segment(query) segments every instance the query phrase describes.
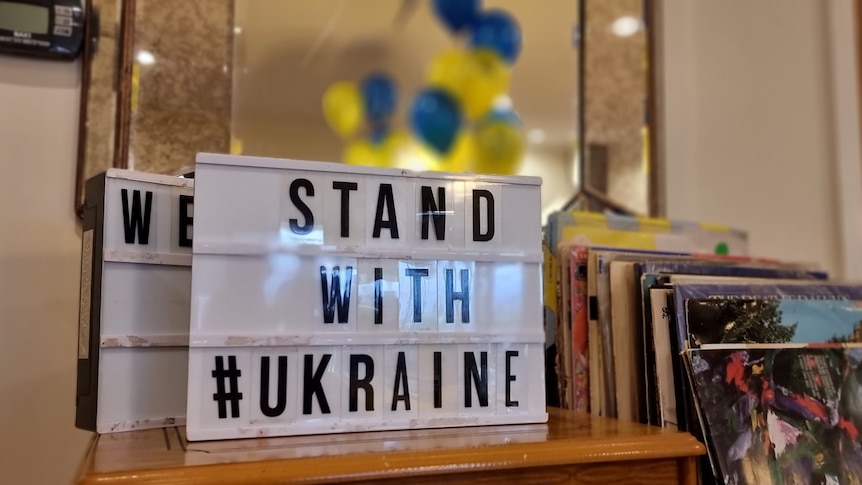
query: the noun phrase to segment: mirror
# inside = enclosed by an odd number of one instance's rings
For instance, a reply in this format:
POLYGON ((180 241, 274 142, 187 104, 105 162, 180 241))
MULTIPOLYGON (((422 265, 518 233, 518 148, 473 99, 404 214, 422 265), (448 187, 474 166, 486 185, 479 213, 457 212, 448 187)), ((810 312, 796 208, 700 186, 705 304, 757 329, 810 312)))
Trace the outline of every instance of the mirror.
POLYGON ((81 59, 82 72, 78 151, 77 156, 77 173, 75 197, 75 211, 80 213, 83 202, 85 181, 111 167, 116 166, 115 153, 117 118, 117 96, 119 81, 119 53, 121 48, 122 22, 121 18, 123 9, 119 0, 87 0, 85 7, 88 11, 98 10, 99 14, 98 25, 90 23, 86 26, 85 39, 97 37, 97 43, 85 43, 81 59), (92 31, 98 28, 98 33, 92 31))
MULTIPOLYGON (((464 43, 436 19, 431 0, 322 0, 313 3, 284 0, 91 0, 104 10, 100 48, 91 58, 87 94, 85 153, 79 165, 79 183, 109 166, 176 175, 193 170, 194 154, 202 151, 341 162, 347 141, 336 135, 323 117, 321 101, 327 87, 341 79, 357 82, 373 71, 384 71, 395 80, 399 96, 393 126, 409 131, 406 113, 415 94, 425 86, 429 65, 437 55, 464 43), (112 32, 108 19, 116 19, 115 42, 104 34, 112 32), (120 73, 115 84, 108 83, 110 69, 120 73)), ((603 198, 631 213, 655 215, 652 148, 650 61, 649 0, 546 0, 541 6, 517 0, 485 0, 483 8, 501 8, 513 14, 523 31, 523 47, 511 70, 511 88, 494 103, 511 106, 522 120, 526 146, 519 173, 543 177, 543 213, 570 205, 582 179, 600 196, 582 203, 582 207, 593 208, 603 198)))

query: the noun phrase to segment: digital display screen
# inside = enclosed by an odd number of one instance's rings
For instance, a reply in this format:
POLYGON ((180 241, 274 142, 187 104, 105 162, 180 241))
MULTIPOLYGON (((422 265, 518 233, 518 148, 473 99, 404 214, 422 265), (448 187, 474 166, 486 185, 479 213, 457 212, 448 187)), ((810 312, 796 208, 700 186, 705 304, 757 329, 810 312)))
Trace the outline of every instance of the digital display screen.
POLYGON ((46 7, 23 3, 3 1, 0 1, 0 29, 39 34, 47 34, 49 27, 49 9, 46 7))

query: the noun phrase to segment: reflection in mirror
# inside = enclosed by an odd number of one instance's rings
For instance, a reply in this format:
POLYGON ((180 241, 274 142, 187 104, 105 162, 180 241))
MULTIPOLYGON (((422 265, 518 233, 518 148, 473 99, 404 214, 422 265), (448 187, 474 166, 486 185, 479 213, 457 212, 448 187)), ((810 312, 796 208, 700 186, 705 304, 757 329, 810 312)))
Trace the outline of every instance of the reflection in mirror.
MULTIPOLYGON (((438 21, 428 0, 320 0, 314 3, 283 0, 117 0, 130 12, 130 33, 121 47, 128 74, 119 76, 119 87, 88 108, 87 158, 84 171, 88 177, 112 166, 172 175, 192 171, 196 152, 242 153, 247 155, 341 162, 347 141, 334 133, 322 114, 322 98, 327 87, 340 80, 359 82, 373 71, 383 71, 396 80, 399 96, 393 126, 409 131, 406 113, 416 93, 425 86, 429 65, 438 54, 465 44, 438 21), (118 128, 117 153, 113 154, 113 120, 118 128), (119 104, 115 110, 112 96, 118 96, 119 104)), ((540 6, 518 0, 485 0, 484 8, 504 8, 516 18, 523 33, 523 48, 512 70, 509 92, 495 100, 496 106, 510 106, 521 118, 527 145, 519 173, 543 177, 543 213, 565 207, 579 187, 581 159, 585 160, 583 176, 590 186, 635 213, 648 214, 656 193, 649 189, 648 125, 645 110, 650 102, 648 36, 643 22, 646 0, 544 0, 540 6), (582 32, 579 26, 580 14, 588 20, 582 32)), ((112 0, 92 0, 104 4, 103 34, 120 15, 107 13, 112 0)), ((117 58, 103 36, 102 48, 92 62, 117 58)), ((103 88, 105 76, 94 74, 90 94, 103 88)), ((412 167, 410 159, 399 161, 400 166, 412 167)))
MULTIPOLYGON (((340 162, 347 142, 334 133, 322 115, 321 101, 327 87, 338 81, 360 82, 367 74, 381 70, 394 78, 399 94, 394 125, 407 130, 407 110, 415 94, 426 86, 428 68, 437 55, 464 44, 456 38, 436 19, 430 1, 365 0, 361 2, 322 0, 313 4, 275 0, 235 0, 235 15, 233 109, 231 133, 243 154, 340 162)), ((577 25, 577 3, 571 0, 545 0, 541 9, 521 0, 485 1, 485 8, 503 8, 518 20, 524 35, 523 49, 512 69, 510 90, 496 102, 510 105, 521 117, 528 143, 521 173, 542 176, 544 207, 560 206, 575 190, 571 166, 576 145, 577 81, 577 52, 572 38, 577 25)), ((400 160, 401 166, 411 167, 411 160, 400 160)))
POLYGON ((225 153, 229 150, 230 124, 233 18, 233 2, 225 0, 136 0, 130 112, 128 167, 140 171, 175 174, 193 169, 195 154, 199 152, 225 153))
POLYGON ((586 20, 584 39, 585 58, 583 79, 584 99, 584 151, 586 184, 632 211, 641 214, 655 213, 649 208, 650 184, 648 177, 650 169, 648 107, 651 101, 649 93, 650 57, 645 20, 648 14, 645 4, 650 0, 581 0, 585 2, 586 20))
POLYGON ((96 33, 88 31, 98 27, 98 44, 85 44, 82 65, 81 124, 79 128, 78 171, 76 183, 76 211, 83 205, 83 185, 85 180, 112 167, 114 162, 117 84, 117 79, 121 4, 121 0, 91 0, 85 8, 99 12, 99 25, 87 25, 88 37, 96 37, 96 33))

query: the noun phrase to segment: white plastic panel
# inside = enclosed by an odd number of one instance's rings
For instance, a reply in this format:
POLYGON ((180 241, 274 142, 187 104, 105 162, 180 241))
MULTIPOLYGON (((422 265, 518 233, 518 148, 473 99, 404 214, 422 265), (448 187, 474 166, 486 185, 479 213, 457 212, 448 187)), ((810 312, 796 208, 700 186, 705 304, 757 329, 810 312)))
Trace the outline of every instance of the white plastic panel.
POLYGON ((313 172, 297 171, 283 177, 283 185, 281 189, 281 209, 279 243, 287 246, 307 244, 320 245, 324 243, 324 234, 327 226, 333 229, 337 219, 331 218, 327 224, 323 206, 326 196, 322 191, 327 190, 330 185, 330 179, 323 174, 313 172))
MULTIPOLYGON (((440 261, 437 265, 437 330, 443 332, 474 332, 476 328, 475 302, 476 274, 476 263, 471 261, 440 261)), ((490 321, 486 320, 484 330, 491 330, 490 321)))
POLYGON ((142 338, 140 345, 147 345, 146 336, 187 336, 190 310, 191 280, 191 268, 187 266, 159 265, 123 262, 105 262, 103 266, 102 279, 102 306, 101 333, 103 339, 109 337, 130 336, 142 338))
POLYGON ((171 219, 170 215, 172 187, 137 181, 107 179, 106 184, 105 197, 106 201, 105 208, 104 249, 157 253, 169 252, 171 231, 171 219))
POLYGON ((542 343, 531 344, 401 345, 253 347, 190 348, 190 373, 201 377, 189 383, 188 434, 191 441, 237 437, 331 433, 354 431, 492 424, 532 423, 545 421, 542 343), (434 361, 439 352, 439 367, 434 361), (283 380, 283 394, 278 388, 283 380))
POLYGON ((249 417, 252 422, 267 423, 293 423, 297 417, 298 402, 295 396, 295 389, 300 389, 301 367, 300 358, 296 348, 273 347, 262 347, 251 350, 251 373, 249 377, 251 384, 251 394, 247 397, 253 404, 249 406, 249 417))
MULTIPOLYGON (((465 247, 470 250, 485 252, 499 252, 502 248, 503 231, 502 190, 500 185, 475 182, 466 182, 465 187, 465 247)), ((518 224, 517 219, 507 217, 505 223, 518 224)))
POLYGON ((216 164, 212 155, 202 154, 196 169, 196 196, 213 201, 211 207, 194 221, 205 226, 194 234, 199 241, 198 252, 238 254, 278 251, 310 251, 331 250, 393 256, 432 254, 438 259, 441 252, 468 253, 493 259, 496 252, 511 258, 540 262, 541 251, 540 188, 531 177, 497 177, 501 182, 490 182, 494 177, 474 178, 468 175, 412 174, 401 170, 385 169, 367 171, 339 164, 312 162, 279 161, 279 165, 265 163, 249 167, 252 157, 219 158, 216 164), (445 230, 445 238, 438 241, 433 215, 429 218, 428 239, 423 239, 423 187, 429 187, 437 216, 445 230), (347 238, 342 236, 342 223, 345 218, 347 238), (440 188, 446 193, 440 200, 440 188), (341 217, 346 203, 346 217, 341 217))
POLYGON ((192 349, 190 349, 189 374, 189 388, 194 390, 195 400, 189 399, 189 420, 194 413, 195 423, 188 422, 189 426, 197 425, 212 428, 230 429, 235 426, 240 426, 250 421, 252 402, 256 396, 252 390, 252 382, 261 378, 253 374, 252 358, 254 353, 253 349, 243 348, 215 348, 211 349, 195 349, 196 365, 192 366, 192 349), (192 373, 193 369, 203 369, 202 373, 192 373))
POLYGON ((415 214, 412 222, 413 228, 413 246, 419 248, 449 249, 464 247, 464 236, 465 212, 464 191, 465 183, 461 181, 423 179, 415 180, 413 189, 415 214))
POLYGON ((419 401, 418 397, 420 368, 418 346, 412 345, 402 346, 385 346, 384 393, 384 421, 397 421, 406 422, 419 417, 419 401))
POLYGON ((530 186, 518 185, 507 185, 501 187, 501 199, 499 209, 503 222, 501 228, 501 251, 514 254, 520 254, 532 248, 541 247, 542 239, 541 200, 541 194, 530 186))
POLYGON ((104 348, 100 350, 99 387, 97 422, 97 433, 107 433, 179 425, 183 424, 186 416, 186 402, 188 349, 182 347, 152 348, 104 348))
POLYGON ((401 294, 400 293, 399 261, 391 259, 359 259, 358 264, 358 318, 357 329, 361 332, 397 332, 399 328, 401 294))
POLYGON ((437 265, 437 261, 399 261, 399 279, 400 303, 399 326, 402 331, 428 331, 437 329, 437 300, 438 296, 437 265))
POLYGON ((325 178, 321 173, 320 178, 326 180, 320 188, 324 209, 322 221, 324 225, 324 244, 331 246, 361 247, 365 244, 367 232, 366 207, 368 184, 359 182, 353 177, 340 177, 337 173, 325 178))
POLYGON ((538 383, 530 373, 529 344, 497 344, 495 353, 496 363, 496 409, 499 414, 518 414, 527 413, 530 409, 531 392, 539 392, 538 383), (531 389, 531 386, 536 386, 536 389, 531 389))
POLYGON ((101 294, 91 296, 100 300, 98 319, 90 322, 98 333, 99 348, 92 349, 90 365, 98 365, 97 405, 95 411, 97 432, 106 433, 184 424, 186 413, 189 320, 191 295, 191 265, 192 236, 194 228, 193 180, 109 168, 105 177, 103 236, 103 253, 94 255, 101 268, 101 294))
POLYGON ((340 413, 341 421, 348 422, 371 421, 372 423, 381 421, 385 413, 384 402, 386 402, 384 381, 389 373, 386 363, 384 346, 344 346, 343 350, 341 379, 343 390, 341 394, 340 413))
POLYGON ((419 378, 419 408, 420 418, 427 419, 443 416, 455 417, 458 413, 458 392, 460 379, 457 379, 458 365, 458 345, 420 345, 419 350, 420 373, 419 378))
POLYGON ((235 246, 257 248, 281 247, 281 221, 282 201, 285 196, 283 179, 280 175, 276 176, 271 171, 246 167, 210 166, 203 170, 196 166, 195 177, 195 219, 193 253, 211 247, 235 246), (197 187, 202 184, 205 188, 203 205, 197 187))
POLYGON ((341 396, 345 391, 342 381, 342 359, 343 353, 341 347, 306 347, 299 351, 301 364, 300 371, 301 392, 296 393, 299 401, 298 406, 298 414, 303 422, 318 425, 340 422, 342 417, 341 396))
POLYGON ((534 263, 519 263, 501 262, 495 263, 477 262, 474 292, 475 318, 477 331, 541 331, 541 265, 534 263))
POLYGON ((357 308, 358 261, 353 258, 344 258, 300 256, 286 253, 277 253, 264 257, 249 256, 195 255, 191 325, 192 332, 202 337, 210 333, 235 335, 302 335, 323 332, 350 332, 356 330, 357 308), (322 282, 326 282, 325 302, 322 282))
POLYGON ((399 177, 368 177, 360 180, 366 187, 366 238, 365 245, 369 248, 384 250, 402 250, 410 246, 412 242, 412 229, 415 223, 415 213, 411 209, 410 203, 413 199, 413 185, 412 180, 399 177))
POLYGON ((458 371, 456 375, 459 381, 458 392, 458 414, 464 416, 494 414, 496 409, 496 369, 497 359, 492 351, 496 346, 485 344, 475 345, 457 345, 457 353, 458 371))

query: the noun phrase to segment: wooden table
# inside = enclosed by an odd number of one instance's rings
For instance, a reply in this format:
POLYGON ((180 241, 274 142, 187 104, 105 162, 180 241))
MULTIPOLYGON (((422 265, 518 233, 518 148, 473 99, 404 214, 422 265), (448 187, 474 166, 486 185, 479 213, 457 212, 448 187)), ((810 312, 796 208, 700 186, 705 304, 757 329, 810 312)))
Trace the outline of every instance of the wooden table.
POLYGON ((94 438, 81 466, 77 483, 86 484, 269 484, 299 481, 308 483, 337 482, 410 483, 595 483, 599 484, 626 483, 673 484, 696 483, 697 457, 705 453, 704 446, 688 434, 549 408, 549 423, 540 425, 520 425, 250 439, 208 442, 187 442, 182 427, 101 435, 94 438))

